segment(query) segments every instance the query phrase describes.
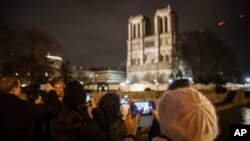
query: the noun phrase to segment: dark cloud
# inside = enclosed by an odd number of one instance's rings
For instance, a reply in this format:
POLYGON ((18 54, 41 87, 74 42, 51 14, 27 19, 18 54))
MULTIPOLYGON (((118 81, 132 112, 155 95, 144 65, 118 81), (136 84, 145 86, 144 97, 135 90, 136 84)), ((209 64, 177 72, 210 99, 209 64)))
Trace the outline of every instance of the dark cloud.
POLYGON ((242 12, 249 16, 249 11, 250 7, 247 0, 190 0, 186 1, 180 0, 69 0, 1 0, 0 5, 0 11, 15 21, 15 23, 23 25, 25 27, 33 27, 38 28, 50 34, 54 37, 63 45, 64 49, 62 56, 73 64, 88 66, 117 66, 126 59, 126 50, 127 28, 128 18, 132 15, 142 14, 148 16, 153 22, 153 16, 155 13, 156 9, 167 7, 168 3, 176 11, 179 17, 179 26, 180 32, 191 30, 198 30, 202 28, 209 28, 215 30, 238 55, 241 63, 241 68, 246 71, 250 71, 250 65, 247 60, 249 47, 249 17, 246 17, 245 24, 237 21, 232 21, 233 18, 238 16, 242 12), (227 20, 231 22, 225 29, 221 30, 216 29, 219 20, 227 20))

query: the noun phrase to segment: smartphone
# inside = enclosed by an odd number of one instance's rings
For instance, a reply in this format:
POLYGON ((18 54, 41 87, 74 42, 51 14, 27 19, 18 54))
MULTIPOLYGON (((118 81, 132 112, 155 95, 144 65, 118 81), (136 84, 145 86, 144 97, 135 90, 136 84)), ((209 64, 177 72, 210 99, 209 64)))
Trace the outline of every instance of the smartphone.
POLYGON ((120 104, 123 104, 128 105, 129 104, 128 99, 129 98, 124 97, 120 97, 120 104))
POLYGON ((45 89, 45 84, 40 84, 39 90, 44 91, 45 89))
POLYGON ((92 91, 90 90, 85 90, 86 96, 86 103, 88 103, 92 100, 93 96, 92 95, 92 91))
POLYGON ((149 110, 154 108, 154 102, 152 101, 140 101, 138 102, 131 102, 131 114, 134 115, 140 114, 141 115, 152 115, 151 111, 149 110))

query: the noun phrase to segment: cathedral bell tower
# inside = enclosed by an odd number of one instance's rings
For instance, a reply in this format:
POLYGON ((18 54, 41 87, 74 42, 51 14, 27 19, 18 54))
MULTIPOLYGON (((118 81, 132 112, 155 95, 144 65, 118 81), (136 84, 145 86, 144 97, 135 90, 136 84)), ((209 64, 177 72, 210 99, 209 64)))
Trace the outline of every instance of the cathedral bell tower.
POLYGON ((131 16, 129 19, 128 28, 127 51, 127 79, 135 83, 143 81, 152 82, 156 81, 160 83, 164 83, 167 82, 169 76, 172 72, 173 67, 172 65, 173 57, 173 53, 176 49, 176 41, 178 30, 178 19, 176 13, 169 6, 165 8, 157 10, 154 16, 154 30, 153 30, 149 19, 143 15, 131 16))

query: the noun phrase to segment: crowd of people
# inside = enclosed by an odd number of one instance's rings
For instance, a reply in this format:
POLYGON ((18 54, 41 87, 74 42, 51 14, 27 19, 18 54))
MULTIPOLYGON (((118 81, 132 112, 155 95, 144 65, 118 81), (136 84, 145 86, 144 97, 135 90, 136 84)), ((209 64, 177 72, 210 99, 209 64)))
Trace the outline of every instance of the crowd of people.
MULTIPOLYGON (((56 82, 53 86, 49 83, 45 84, 43 92, 39 91, 37 86, 31 85, 22 90, 28 95, 29 101, 25 101, 19 98, 21 91, 21 83, 15 76, 2 76, 0 79, 0 138, 1 141, 62 141, 137 141, 138 124, 140 115, 132 116, 129 108, 127 112, 122 112, 119 94, 113 93, 108 93, 101 97, 97 104, 94 94, 90 103, 86 103, 86 93, 79 81, 72 81, 65 85, 62 81, 56 82)), ((177 85, 174 82, 165 93, 161 96, 154 97, 155 108, 151 110, 154 117, 152 125, 149 130, 148 137, 150 141, 213 141, 219 133, 218 121, 214 106, 205 96, 196 90, 190 88, 188 83, 181 85, 177 85)))

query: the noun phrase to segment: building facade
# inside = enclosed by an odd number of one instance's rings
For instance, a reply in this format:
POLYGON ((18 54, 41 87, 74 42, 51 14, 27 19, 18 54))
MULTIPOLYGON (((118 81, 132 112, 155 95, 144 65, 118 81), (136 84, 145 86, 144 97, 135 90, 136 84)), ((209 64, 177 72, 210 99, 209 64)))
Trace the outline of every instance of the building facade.
POLYGON ((119 84, 124 81, 126 80, 126 73, 124 71, 112 70, 103 70, 101 71, 95 71, 95 82, 98 83, 104 83, 113 84, 111 83, 115 84, 113 83, 119 84))
POLYGON ((83 83, 83 84, 94 83, 94 71, 89 70, 84 68, 81 66, 78 67, 74 65, 70 67, 71 75, 71 77, 75 80, 77 80, 83 83))
POLYGON ((50 63, 53 70, 53 74, 50 76, 49 77, 51 81, 52 79, 60 77, 61 75, 60 71, 63 60, 62 57, 58 56, 51 55, 48 53, 46 57, 50 63))
POLYGON ((178 18, 176 12, 169 6, 165 8, 157 10, 154 16, 153 30, 150 21, 148 18, 142 15, 132 16, 129 19, 128 28, 127 51, 127 78, 130 82, 135 83, 142 81, 153 82, 165 83, 168 79, 173 70, 173 57, 176 50, 176 44, 178 29, 178 18))

